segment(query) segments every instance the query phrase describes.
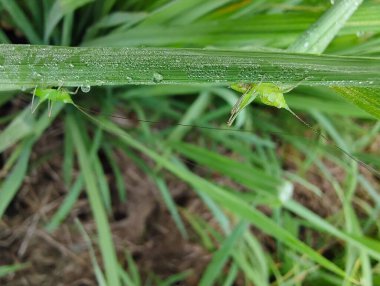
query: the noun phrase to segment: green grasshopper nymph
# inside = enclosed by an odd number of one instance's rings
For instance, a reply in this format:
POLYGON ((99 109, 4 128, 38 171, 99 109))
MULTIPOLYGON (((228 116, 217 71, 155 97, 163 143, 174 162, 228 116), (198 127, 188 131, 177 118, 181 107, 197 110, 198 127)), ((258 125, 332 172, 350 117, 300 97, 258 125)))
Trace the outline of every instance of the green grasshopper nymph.
POLYGON ((263 83, 261 82, 257 84, 245 83, 239 83, 231 85, 232 89, 237 91, 243 93, 243 94, 236 103, 233 107, 231 111, 231 115, 227 123, 230 127, 239 113, 258 96, 262 103, 266 105, 273 106, 279 108, 283 108, 287 110, 294 116, 304 124, 309 127, 311 126, 294 113, 289 107, 286 102, 284 97, 284 93, 288 92, 290 89, 283 90, 275 84, 271 83, 263 83))
POLYGON ((71 94, 76 94, 78 90, 78 88, 75 92, 71 92, 66 89, 62 88, 55 89, 51 88, 35 88, 33 94, 32 102, 31 106, 32 112, 33 114, 36 110, 43 102, 48 101, 49 111, 49 116, 50 118, 52 109, 54 101, 55 102, 61 102, 66 104, 67 103, 71 104, 78 108, 78 107, 73 101, 71 97, 71 94), (35 96, 39 97, 39 101, 35 108, 33 108, 34 98, 35 96))
MULTIPOLYGON (((261 82, 257 84, 243 83, 239 83, 231 85, 232 89, 237 91, 243 93, 231 110, 231 115, 227 123, 230 127, 239 113, 258 96, 260 98, 261 102, 267 105, 286 109, 302 123, 309 128, 318 135, 322 137, 326 142, 329 142, 329 139, 319 131, 306 122, 302 119, 290 109, 286 102, 284 97, 284 93, 288 92, 296 86, 294 86, 283 90, 278 86, 272 83, 263 83, 261 82)), ((375 174, 380 177, 380 172, 375 169, 369 165, 363 162, 335 144, 333 144, 336 148, 349 157, 375 174)))

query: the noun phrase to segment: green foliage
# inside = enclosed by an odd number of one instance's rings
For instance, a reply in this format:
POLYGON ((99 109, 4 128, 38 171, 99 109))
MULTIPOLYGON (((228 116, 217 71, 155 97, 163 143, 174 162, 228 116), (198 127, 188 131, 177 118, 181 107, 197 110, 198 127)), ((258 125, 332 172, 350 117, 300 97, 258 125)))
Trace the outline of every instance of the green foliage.
MULTIPOLYGON (((380 76, 380 7, 377 0, 359 1, 289 1, 285 4, 274 0, 246 1, 159 0, 155 1, 87 0, 12 1, 0 0, 0 153, 0 226, 10 224, 10 212, 16 206, 18 192, 25 184, 26 190, 43 189, 25 178, 43 178, 45 174, 40 165, 62 166, 54 171, 58 198, 44 214, 42 224, 53 235, 64 223, 71 232, 77 226, 86 244, 95 279, 99 285, 172 285, 197 275, 200 285, 347 285, 373 286, 378 284, 380 254, 378 217, 380 210, 379 183, 377 177, 331 145, 335 144, 376 169, 380 168, 378 153, 380 107, 379 98, 380 76), (120 246, 125 239, 113 231, 118 209, 129 204, 133 193, 141 191, 131 185, 126 176, 132 165, 134 176, 155 186, 154 194, 159 204, 158 211, 165 212, 178 230, 178 240, 210 254, 210 260, 200 271, 191 266, 164 277, 140 266, 145 262, 135 259, 131 251, 120 246), (96 227, 88 232, 75 218, 78 200, 90 202, 91 216, 83 219, 96 227), (196 201, 201 211, 178 200, 174 186, 186 186, 186 198, 196 201), (301 120, 322 133, 319 138, 287 112, 272 107, 296 110, 301 120), (60 130, 53 154, 43 154, 46 142, 53 140, 49 130, 60 130), (22 100, 32 101, 33 92, 39 101, 35 113, 22 100), (225 127, 232 107, 230 123, 236 118, 235 127, 225 127), (55 102, 51 109, 45 110, 44 101, 55 102), (262 106, 249 107, 256 97, 262 106), (78 93, 69 93, 77 87, 78 93)), ((29 265, 13 262, 0 267, 0 277, 5 278, 29 265)), ((165 233, 166 226, 154 225, 165 233)), ((148 235, 150 226, 142 226, 148 235)))

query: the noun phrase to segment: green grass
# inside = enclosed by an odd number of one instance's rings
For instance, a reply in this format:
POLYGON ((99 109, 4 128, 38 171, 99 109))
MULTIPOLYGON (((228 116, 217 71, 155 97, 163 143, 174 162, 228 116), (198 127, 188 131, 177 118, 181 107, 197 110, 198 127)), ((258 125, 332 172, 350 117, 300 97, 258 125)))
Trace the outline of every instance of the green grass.
MULTIPOLYGON (((65 249, 75 256, 81 256, 87 266, 84 276, 101 285, 172 285, 177 282, 201 285, 351 285, 375 286, 380 282, 380 227, 378 220, 380 212, 379 177, 341 152, 336 145, 379 171, 380 89, 380 6, 378 0, 358 1, 337 1, 333 6, 327 1, 217 1, 159 0, 155 1, 83 0, 14 1, 0 0, 0 153, 0 234, 3 227, 17 238, 20 221, 32 211, 42 215, 36 227, 39 233, 49 233, 60 250, 65 249), (285 111, 262 105, 252 105, 243 110, 232 128, 225 127, 230 111, 240 95, 227 87, 235 82, 258 83, 263 81, 294 89, 284 96, 291 109, 329 139, 324 140, 285 111), (29 104, 34 87, 64 87, 80 91, 72 96, 75 103, 92 112, 87 116, 71 105, 54 104, 52 116, 42 106, 32 115, 29 104), (131 217, 144 217, 144 208, 131 215, 129 207, 146 185, 153 186, 149 196, 155 203, 153 215, 121 234, 118 216, 122 209, 131 217), (198 258, 183 269, 180 263, 172 263, 167 253, 181 254, 180 261, 192 260, 175 247, 181 243, 208 256, 208 261, 198 258), (143 228, 139 249, 154 244, 150 250, 160 254, 150 268, 149 254, 136 255, 135 244, 127 240, 130 234, 136 233, 143 228), (54 191, 46 198, 44 190, 49 185, 51 172, 54 179, 54 191), (156 233, 167 233, 175 239, 167 245, 156 233), (175 266, 171 272, 161 272, 158 262, 175 266), (35 206, 34 196, 40 197, 41 205, 35 206), (158 219, 165 215, 167 219, 163 225, 158 219), (190 201, 181 202, 181 196, 190 201)), ((27 248, 26 256, 15 259, 20 242, 16 238, 15 247, 0 243, 0 284, 16 283, 19 273, 31 279, 40 269, 31 248, 27 248)), ((42 275, 71 282, 76 274, 63 272, 63 268, 42 275)), ((39 237, 30 231, 27 242, 39 237)), ((43 242, 37 242, 33 247, 44 247, 43 242)))

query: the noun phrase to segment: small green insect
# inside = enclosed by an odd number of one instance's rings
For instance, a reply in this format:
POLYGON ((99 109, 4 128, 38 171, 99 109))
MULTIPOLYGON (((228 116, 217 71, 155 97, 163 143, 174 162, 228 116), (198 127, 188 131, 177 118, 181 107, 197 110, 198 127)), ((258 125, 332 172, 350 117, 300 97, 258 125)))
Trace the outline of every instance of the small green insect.
POLYGON ((78 90, 78 88, 75 92, 71 92, 66 89, 62 88, 55 89, 51 88, 35 88, 33 94, 32 102, 31 106, 32 112, 33 114, 37 109, 43 102, 48 101, 49 117, 51 116, 52 107, 54 102, 62 102, 66 104, 67 103, 71 104, 78 108, 78 107, 73 101, 71 97, 72 94, 76 94, 78 90), (39 101, 35 108, 33 108, 35 96, 39 97, 39 101))
POLYGON ((232 89, 237 91, 243 93, 243 94, 236 103, 233 107, 231 111, 231 115, 227 123, 230 127, 233 122, 241 111, 254 100, 258 96, 262 103, 279 108, 283 108, 287 110, 299 120, 304 124, 309 127, 311 126, 305 122, 292 111, 287 104, 284 97, 284 93, 288 92, 293 88, 284 90, 272 83, 263 83, 261 82, 257 84, 243 83, 239 83, 231 85, 232 89))

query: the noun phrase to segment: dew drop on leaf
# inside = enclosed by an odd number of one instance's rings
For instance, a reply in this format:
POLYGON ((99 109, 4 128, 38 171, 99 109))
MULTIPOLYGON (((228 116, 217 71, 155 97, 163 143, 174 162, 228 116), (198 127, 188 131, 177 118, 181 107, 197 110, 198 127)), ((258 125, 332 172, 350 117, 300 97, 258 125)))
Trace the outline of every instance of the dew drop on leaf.
POLYGON ((87 93, 89 92, 91 88, 90 85, 82 85, 80 88, 82 92, 87 93))
POLYGON ((159 83, 163 81, 163 75, 160 74, 156 72, 153 74, 153 80, 155 83, 159 83))

